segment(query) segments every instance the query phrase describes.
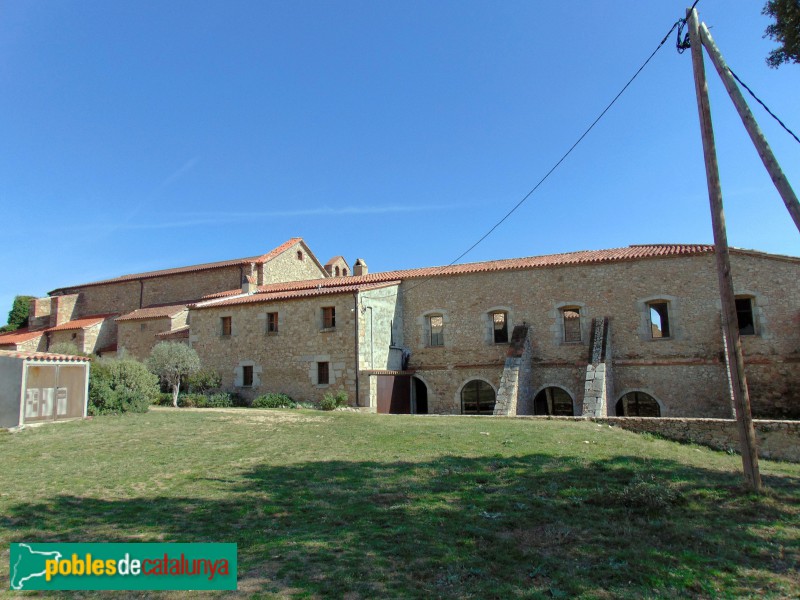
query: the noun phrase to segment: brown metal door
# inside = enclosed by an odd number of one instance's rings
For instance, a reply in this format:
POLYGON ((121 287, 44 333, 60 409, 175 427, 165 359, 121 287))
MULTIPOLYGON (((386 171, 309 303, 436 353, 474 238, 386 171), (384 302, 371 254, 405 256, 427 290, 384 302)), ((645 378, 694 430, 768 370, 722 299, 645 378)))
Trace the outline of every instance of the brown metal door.
POLYGON ((377 377, 377 412, 383 414, 410 414, 411 403, 410 402, 410 376, 406 375, 382 375, 377 377))

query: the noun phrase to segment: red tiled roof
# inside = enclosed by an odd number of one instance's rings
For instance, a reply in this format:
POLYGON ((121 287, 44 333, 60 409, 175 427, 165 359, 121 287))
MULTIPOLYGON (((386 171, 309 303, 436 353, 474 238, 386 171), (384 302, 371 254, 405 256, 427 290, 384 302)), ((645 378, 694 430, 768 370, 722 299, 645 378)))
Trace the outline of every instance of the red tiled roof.
POLYGON ((59 288, 50 292, 51 295, 59 291, 104 284, 124 282, 170 275, 179 274, 254 263, 259 264, 265 263, 273 259, 298 242, 303 242, 302 238, 296 237, 288 240, 268 253, 258 256, 221 261, 168 269, 159 270, 127 275, 78 285, 59 288))
POLYGON ((177 304, 155 305, 138 309, 123 315, 116 318, 116 322, 125 321, 140 320, 171 317, 181 312, 187 308, 188 302, 185 302, 177 304))
POLYGON ((78 362, 90 362, 91 358, 89 357, 41 352, 13 351, 0 350, 0 356, 4 356, 23 359, 32 360, 39 362, 53 362, 57 361, 78 362))
MULTIPOLYGON (((628 247, 593 251, 580 251, 567 253, 479 262, 437 267, 429 267, 371 273, 360 276, 337 277, 270 284, 259 286, 257 290, 258 294, 282 292, 286 291, 360 285, 390 281, 489 272, 521 270, 570 266, 623 262, 639 260, 713 254, 715 248, 711 245, 693 244, 652 244, 650 245, 633 245, 628 247)), ((771 254, 750 250, 730 248, 731 254, 752 256, 800 262, 800 258, 771 254)), ((209 300, 242 294, 240 289, 235 289, 203 296, 202 300, 209 300)))
POLYGON ((183 338, 189 336, 190 328, 189 324, 175 329, 163 332, 157 333, 155 337, 164 339, 169 338, 183 338))
POLYGON ((325 265, 325 266, 329 266, 333 264, 335 262, 339 260, 343 260, 346 264, 346 261, 343 256, 339 255, 332 257, 325 265))
POLYGON ((364 284, 329 286, 325 286, 321 284, 326 279, 316 287, 304 289, 264 293, 259 293, 217 301, 203 302, 189 306, 196 309, 224 307, 246 304, 260 303, 303 298, 368 291, 400 284, 400 280, 383 282, 372 284, 364 284))
POLYGON ((0 345, 15 344, 22 343, 43 335, 47 329, 43 328, 31 330, 27 329, 16 330, 12 332, 0 333, 0 345))
POLYGON ((96 325, 111 317, 115 316, 119 313, 111 313, 105 314, 88 316, 78 319, 66 322, 51 328, 46 329, 47 332, 51 332, 71 330, 82 329, 96 325))

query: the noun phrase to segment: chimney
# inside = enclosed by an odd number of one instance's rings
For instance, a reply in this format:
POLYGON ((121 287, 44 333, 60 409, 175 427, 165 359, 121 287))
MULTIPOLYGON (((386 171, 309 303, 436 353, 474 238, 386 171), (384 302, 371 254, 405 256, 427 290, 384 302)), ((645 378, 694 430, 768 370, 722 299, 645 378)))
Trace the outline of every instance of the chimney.
POLYGON ((358 258, 354 264, 353 273, 354 276, 358 276, 367 275, 368 271, 367 265, 363 259, 358 258))
POLYGON ((249 275, 245 277, 245 280, 242 286, 242 291, 244 294, 251 295, 256 293, 258 287, 256 282, 258 278, 254 275, 249 275))

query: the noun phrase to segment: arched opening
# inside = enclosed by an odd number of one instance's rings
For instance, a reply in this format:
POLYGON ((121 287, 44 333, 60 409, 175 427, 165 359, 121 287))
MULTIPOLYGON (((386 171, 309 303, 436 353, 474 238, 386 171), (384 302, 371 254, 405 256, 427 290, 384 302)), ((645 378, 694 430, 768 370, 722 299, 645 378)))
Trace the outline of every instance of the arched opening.
POLYGON ((335 269, 335 276, 340 276, 340 270, 339 266, 336 266, 335 269))
POLYGON ((416 377, 412 377, 412 414, 428 414, 428 392, 426 384, 420 379, 416 377))
POLYGON ((465 415, 493 415, 496 399, 495 392, 491 385, 484 381, 480 380, 472 380, 465 384, 461 391, 461 412, 465 415))
POLYGON ((660 406, 654 398, 645 392, 637 391, 625 393, 616 404, 616 415, 628 417, 660 417, 660 406))
POLYGON ((574 416, 574 409, 571 396, 563 389, 559 387, 548 387, 541 390, 534 399, 534 415, 567 416, 574 416))

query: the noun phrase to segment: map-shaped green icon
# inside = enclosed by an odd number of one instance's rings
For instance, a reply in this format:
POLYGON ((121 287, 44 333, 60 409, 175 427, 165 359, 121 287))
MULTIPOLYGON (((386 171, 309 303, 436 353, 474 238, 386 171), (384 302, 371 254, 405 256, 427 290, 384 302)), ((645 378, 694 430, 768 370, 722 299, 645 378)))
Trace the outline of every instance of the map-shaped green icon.
MULTIPOLYGON (((22 590, 26 589, 26 584, 32 580, 38 578, 44 578, 46 570, 46 560, 60 560, 62 556, 60 552, 54 551, 48 552, 33 550, 29 544, 20 543, 11 545, 10 566, 10 587, 14 590, 22 590)), ((28 589, 32 589, 33 583, 32 581, 28 589)))

